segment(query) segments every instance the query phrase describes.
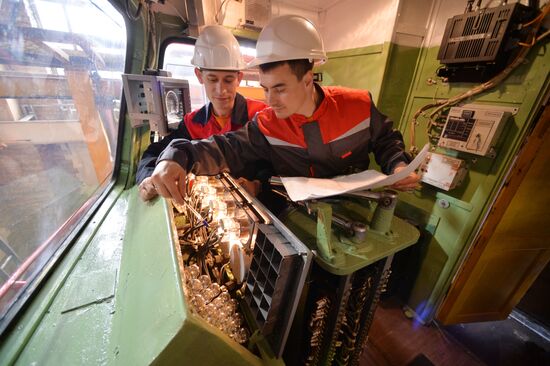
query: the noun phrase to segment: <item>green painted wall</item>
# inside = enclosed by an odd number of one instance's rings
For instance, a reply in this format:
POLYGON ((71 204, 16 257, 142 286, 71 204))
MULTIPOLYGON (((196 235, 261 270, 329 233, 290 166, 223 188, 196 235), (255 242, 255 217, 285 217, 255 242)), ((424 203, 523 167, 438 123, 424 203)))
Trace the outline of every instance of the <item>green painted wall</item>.
POLYGON ((346 86, 351 88, 366 89, 370 91, 375 102, 379 100, 383 77, 390 50, 389 43, 366 47, 327 53, 328 61, 315 70, 317 72, 322 72, 323 76, 322 84, 327 86, 332 85, 346 86))
POLYGON ((378 108, 395 121, 399 121, 402 115, 420 52, 420 48, 403 46, 387 42, 386 43, 359 48, 328 53, 328 61, 314 71, 323 73, 322 85, 339 85, 353 88, 366 89, 370 91, 378 108))
MULTIPOLYGON (((527 132, 541 103, 542 96, 549 87, 548 73, 550 61, 549 51, 543 46, 537 46, 530 52, 529 61, 516 70, 507 80, 496 89, 470 99, 468 103, 480 103, 519 108, 519 112, 507 126, 501 140, 497 157, 493 159, 468 154, 448 152, 466 161, 469 167, 467 177, 461 186, 449 192, 424 184, 422 189, 412 194, 400 194, 399 212, 415 220, 427 230, 426 239, 418 244, 413 259, 411 275, 417 277, 408 293, 410 307, 424 320, 430 320, 435 314, 435 310, 446 292, 462 258, 470 244, 491 201, 496 193, 505 173, 527 132), (442 200, 449 202, 451 207, 444 209, 438 204, 442 200)), ((436 58, 439 47, 422 49, 391 44, 385 44, 330 53, 328 62, 319 69, 323 74, 323 85, 339 85, 371 90, 379 109, 395 121, 395 126, 403 132, 406 144, 410 148, 410 120, 417 109, 435 99, 448 98, 467 90, 476 85, 468 83, 444 83, 434 74, 440 65, 436 58), (427 83, 428 79, 437 80, 436 84, 427 83)), ((422 147, 427 141, 425 120, 420 120, 420 125, 416 127, 416 145, 422 147)))
MULTIPOLYGON (((401 200, 407 204, 405 211, 416 217, 423 217, 421 224, 427 226, 426 218, 432 223, 433 237, 425 243, 423 249, 425 256, 419 263, 419 275, 411 294, 409 305, 424 319, 430 319, 446 292, 463 256, 472 242, 476 232, 511 163, 534 120, 544 94, 549 90, 550 53, 545 46, 537 45, 530 53, 527 62, 517 69, 499 87, 466 101, 470 103, 479 103, 519 108, 518 112, 507 125, 497 148, 497 155, 494 159, 462 153, 455 154, 467 162, 469 169, 464 184, 448 193, 425 184, 421 190, 413 195, 401 194, 401 200), (450 202, 450 208, 444 209, 437 204, 441 199, 450 202)), ((435 79, 435 71, 440 65, 436 59, 438 47, 422 50, 413 82, 399 127, 408 141, 410 129, 410 119, 418 108, 436 99, 452 97, 476 85, 468 83, 442 83, 439 79, 436 85, 425 82, 430 78, 435 79)), ((425 120, 420 120, 420 124, 417 128, 417 146, 423 146, 427 141, 425 120)))
POLYGON ((381 111, 395 121, 399 121, 402 117, 411 84, 414 76, 414 72, 420 53, 420 48, 406 46, 390 43, 388 59, 384 72, 380 96, 377 106, 381 111))

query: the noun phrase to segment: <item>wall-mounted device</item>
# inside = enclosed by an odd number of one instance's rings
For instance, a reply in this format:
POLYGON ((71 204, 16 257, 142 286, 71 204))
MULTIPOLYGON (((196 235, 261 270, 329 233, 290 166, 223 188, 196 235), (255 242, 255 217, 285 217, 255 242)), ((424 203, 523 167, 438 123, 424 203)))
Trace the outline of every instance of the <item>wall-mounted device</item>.
POLYGON ((246 0, 244 8, 244 22, 242 25, 243 27, 257 30, 260 29, 260 30, 268 23, 271 18, 271 0, 246 0))
POLYGON ((176 125, 182 120, 184 114, 191 111, 189 84, 187 80, 173 78, 165 76, 128 74, 122 74, 125 97, 129 114, 131 121, 132 127, 138 127, 148 122, 151 130, 159 133, 163 137, 169 133, 169 127, 176 125))
POLYGON ((525 23, 533 19, 538 12, 538 8, 523 5, 518 2, 502 5, 490 8, 479 8, 479 4, 472 10, 473 1, 469 0, 464 14, 457 15, 447 21, 445 30, 437 58, 444 66, 437 71, 438 76, 447 77, 449 81, 474 82, 483 82, 494 76, 506 66, 520 48, 518 42, 524 42, 529 32, 529 27, 519 27, 520 24, 525 23))
POLYGON ((467 171, 464 160, 459 159, 436 153, 429 153, 424 163, 421 167, 422 175, 422 181, 433 186, 440 188, 447 191, 455 188, 461 184, 465 176, 467 171))
POLYGON ((497 140, 501 134, 505 123, 512 113, 499 108, 488 109, 481 106, 477 107, 454 107, 450 108, 445 125, 442 131, 438 146, 483 156, 494 157, 495 153, 494 148, 497 140))
POLYGON ((160 94, 162 97, 165 115, 169 128, 173 126, 177 127, 177 126, 185 114, 191 112, 191 105, 189 84, 187 80, 177 79, 169 77, 156 77, 160 87, 160 94))

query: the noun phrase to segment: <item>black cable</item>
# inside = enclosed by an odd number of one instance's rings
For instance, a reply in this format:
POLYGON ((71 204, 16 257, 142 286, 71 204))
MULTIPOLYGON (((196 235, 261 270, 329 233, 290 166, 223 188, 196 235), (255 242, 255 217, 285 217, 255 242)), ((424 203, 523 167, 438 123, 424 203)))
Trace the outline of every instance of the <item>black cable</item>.
POLYGON ((196 226, 192 226, 184 232, 181 236, 182 239, 187 242, 191 242, 192 241, 188 238, 187 237, 195 231, 200 229, 201 227, 205 226, 202 222, 200 225, 196 226))

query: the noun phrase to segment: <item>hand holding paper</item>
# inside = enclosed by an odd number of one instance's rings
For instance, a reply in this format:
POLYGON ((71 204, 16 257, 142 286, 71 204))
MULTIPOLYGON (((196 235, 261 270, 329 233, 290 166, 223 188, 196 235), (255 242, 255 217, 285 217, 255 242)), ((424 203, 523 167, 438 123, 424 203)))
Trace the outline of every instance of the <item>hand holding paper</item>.
POLYGON ((313 199, 337 195, 348 192, 378 188, 395 184, 405 178, 417 169, 424 160, 428 151, 429 146, 427 143, 413 161, 407 166, 396 173, 388 176, 380 172, 373 170, 367 170, 359 173, 327 179, 299 177, 282 177, 281 179, 290 198, 294 201, 313 199))

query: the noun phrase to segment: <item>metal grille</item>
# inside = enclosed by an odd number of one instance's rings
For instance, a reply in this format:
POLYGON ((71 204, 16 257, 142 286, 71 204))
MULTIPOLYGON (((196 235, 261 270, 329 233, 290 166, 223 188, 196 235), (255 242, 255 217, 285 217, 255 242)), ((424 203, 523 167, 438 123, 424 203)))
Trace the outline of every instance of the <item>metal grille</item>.
POLYGON ((514 13, 522 4, 513 3, 508 5, 493 8, 485 9, 456 16, 448 20, 443 40, 438 56, 438 60, 445 64, 477 62, 494 62, 503 48, 503 40, 514 13))
POLYGON ((300 255, 282 235, 266 225, 260 225, 251 263, 246 282, 245 300, 255 320, 258 327, 269 342, 276 354, 281 355, 284 344, 284 330, 291 325, 288 321, 288 300, 294 297, 288 294, 295 290, 296 279, 299 278, 301 267, 300 255))

